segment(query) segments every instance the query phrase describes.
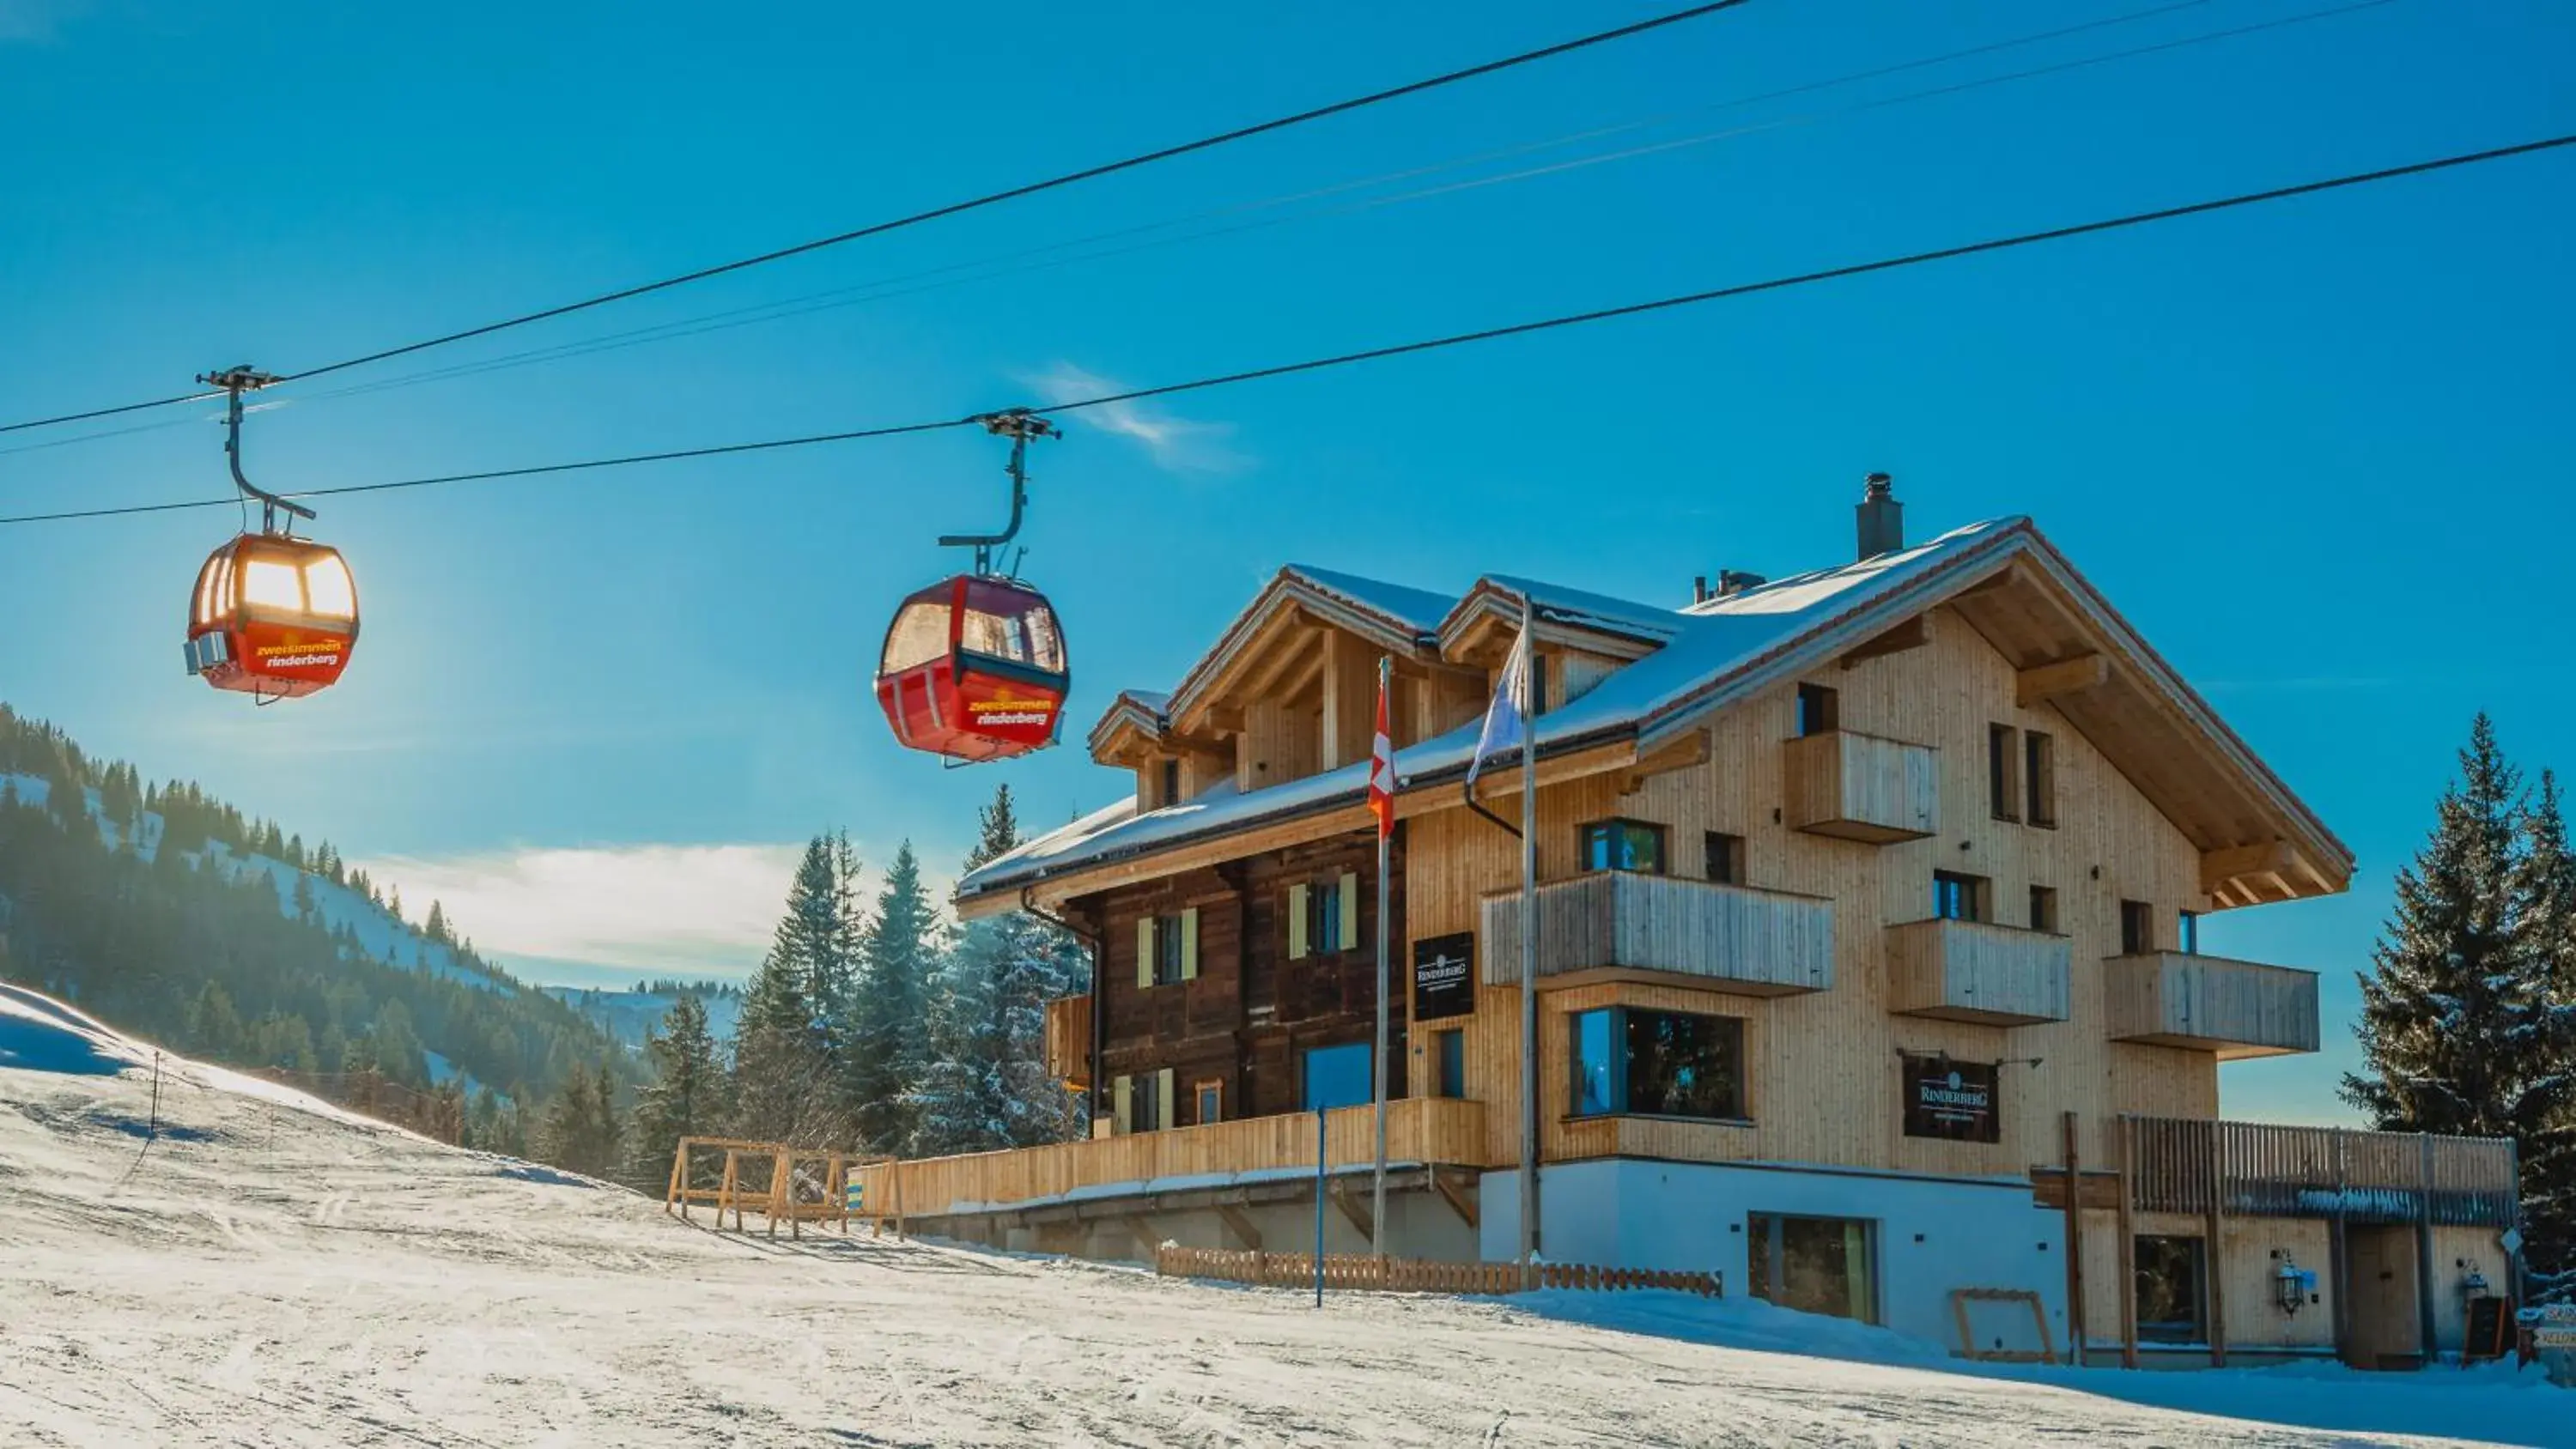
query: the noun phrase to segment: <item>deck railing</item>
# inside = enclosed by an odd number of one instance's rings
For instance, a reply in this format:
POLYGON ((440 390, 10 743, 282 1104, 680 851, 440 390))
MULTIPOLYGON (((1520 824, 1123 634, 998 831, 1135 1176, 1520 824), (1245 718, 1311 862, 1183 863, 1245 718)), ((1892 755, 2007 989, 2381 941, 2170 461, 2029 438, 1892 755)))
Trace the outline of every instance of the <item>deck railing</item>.
POLYGON ((2125 1117, 2136 1209, 2149 1212, 2208 1213, 2215 1192, 2219 1208, 2229 1215, 2344 1218, 2351 1221, 2505 1226, 2513 1222, 2517 1192, 2515 1149, 2511 1140, 2411 1134, 2226 1121, 2125 1117))
POLYGON ((1934 833, 1939 818, 1937 753, 1932 747, 1847 731, 1829 730, 1784 741, 1788 825, 1795 829, 1877 844, 1917 839, 1934 833))
POLYGON ((2320 1044, 2318 978, 2312 971, 2180 952, 2152 952, 2111 958, 2104 963, 2107 1012, 2112 1039, 2210 1050, 2222 1060, 2317 1051, 2320 1044))
MULTIPOLYGON (((1317 1158, 1315 1114, 1302 1112, 1020 1149, 851 1168, 850 1177, 866 1217, 932 1217, 1097 1196, 1232 1185, 1312 1172, 1317 1158)), ((1481 1166, 1486 1153, 1483 1103, 1451 1098, 1405 1098, 1388 1103, 1389 1163, 1481 1166)), ((1329 1168, 1353 1168, 1375 1161, 1374 1109, 1358 1105, 1326 1113, 1326 1155, 1329 1168)))
MULTIPOLYGON (((1833 976, 1833 903, 1822 898, 1632 872, 1604 871, 1543 884, 1537 890, 1539 972, 1542 978, 1628 971, 1680 977, 1717 989, 1765 996, 1832 989, 1833 976)), ((1514 891, 1487 897, 1482 904, 1482 979, 1488 986, 1517 984, 1521 956, 1519 898, 1514 891)))
POLYGON ((1936 917, 1887 927, 1888 1010, 1896 1013, 2004 1025, 2068 1020, 2071 1014, 2071 944, 2066 936, 1990 923, 1936 917))

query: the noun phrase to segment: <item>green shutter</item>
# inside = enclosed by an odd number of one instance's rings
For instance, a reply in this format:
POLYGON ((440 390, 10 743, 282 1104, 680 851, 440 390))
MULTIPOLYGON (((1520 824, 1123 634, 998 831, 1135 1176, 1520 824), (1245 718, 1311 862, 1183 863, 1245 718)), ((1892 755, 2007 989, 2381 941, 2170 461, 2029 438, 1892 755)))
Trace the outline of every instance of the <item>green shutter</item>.
POLYGON ((1156 922, 1154 917, 1148 916, 1140 919, 1137 925, 1138 948, 1137 953, 1136 983, 1139 988, 1150 988, 1155 985, 1156 922))
POLYGON ((1339 937, 1335 949, 1346 951, 1357 949, 1359 942, 1359 876, 1354 872, 1346 872, 1339 878, 1339 937))
POLYGON ((1194 907, 1185 909, 1181 915, 1181 978, 1185 981, 1198 979, 1199 973, 1199 910, 1194 907))
POLYGON ((1114 1078, 1113 1098, 1114 1102, 1114 1130, 1116 1135, 1126 1135, 1131 1131, 1132 1115, 1132 1077, 1124 1075, 1114 1078))
POLYGON ((1309 953, 1309 898, 1311 887, 1305 883, 1290 885, 1288 896, 1288 958, 1292 960, 1304 959, 1309 953))
POLYGON ((1175 1069, 1166 1068, 1157 1073, 1157 1126, 1161 1129, 1168 1129, 1176 1125, 1175 1108, 1175 1069))

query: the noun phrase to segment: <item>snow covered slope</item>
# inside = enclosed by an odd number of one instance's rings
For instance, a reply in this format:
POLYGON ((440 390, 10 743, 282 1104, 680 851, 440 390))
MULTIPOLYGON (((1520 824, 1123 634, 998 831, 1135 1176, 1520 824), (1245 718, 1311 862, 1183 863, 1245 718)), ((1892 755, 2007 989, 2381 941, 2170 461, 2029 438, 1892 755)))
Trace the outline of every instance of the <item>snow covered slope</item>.
POLYGON ((147 1143, 152 1051, 29 992, 0 1001, 0 1439, 7 1446, 495 1446, 1128 1444, 1689 1445, 2300 1445, 2463 1442, 2396 1437, 2450 1430, 2491 1442, 2576 1444, 2576 1397, 2487 1375, 1971 1373, 1880 1331, 1734 1302, 1709 1305, 1657 1295, 1546 1295, 1521 1303, 1348 1296, 1315 1311, 1300 1294, 1185 1285, 1126 1270, 1013 1259, 868 1238, 769 1242, 683 1226, 635 1195, 506 1158, 456 1151, 227 1072, 165 1060, 158 1136, 147 1143))

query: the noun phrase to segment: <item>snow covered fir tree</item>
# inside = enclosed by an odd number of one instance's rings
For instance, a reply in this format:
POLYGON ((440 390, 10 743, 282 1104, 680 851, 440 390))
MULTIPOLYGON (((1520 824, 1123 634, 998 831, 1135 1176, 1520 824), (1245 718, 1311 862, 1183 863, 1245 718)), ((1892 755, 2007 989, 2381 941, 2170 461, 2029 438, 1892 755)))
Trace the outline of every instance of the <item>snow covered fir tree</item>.
POLYGON ((2394 911, 2361 984, 2364 1008, 2356 1027, 2366 1070, 2346 1076, 2341 1093, 2379 1129, 2513 1138, 2520 1151, 2526 1264, 2539 1297, 2576 1298, 2576 856, 2571 856, 2560 788, 2550 772, 2530 791, 2498 745, 2491 721, 2480 713, 2460 757, 2460 776, 2438 802, 2435 829, 2413 862, 2396 877, 2394 911))

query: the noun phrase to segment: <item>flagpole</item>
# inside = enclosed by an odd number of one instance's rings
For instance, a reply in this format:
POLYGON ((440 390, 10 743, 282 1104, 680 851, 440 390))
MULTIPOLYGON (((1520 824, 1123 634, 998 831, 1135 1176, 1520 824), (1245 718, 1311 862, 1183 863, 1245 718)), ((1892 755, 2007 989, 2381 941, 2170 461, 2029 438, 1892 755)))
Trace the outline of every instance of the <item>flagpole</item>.
POLYGON ((1520 926, 1521 1038, 1521 1143, 1519 1253, 1523 1287, 1533 1286, 1538 1237, 1538 1063, 1536 993, 1538 962, 1536 923, 1536 890, 1537 788, 1533 680, 1541 665, 1533 649, 1534 602, 1524 593, 1521 624, 1523 647, 1530 649, 1519 683, 1521 698, 1517 701, 1522 723, 1522 801, 1520 926))
MULTIPOLYGON (((1386 1257, 1386 1177, 1388 1153, 1388 1061, 1390 1026, 1389 936, 1391 801, 1388 815, 1378 822, 1376 869, 1376 1045, 1374 1058, 1375 1156, 1371 1225, 1374 1250, 1380 1258, 1386 1257)), ((1378 673, 1378 731, 1382 741, 1386 738, 1388 703, 1391 685, 1391 656, 1381 655, 1378 673)), ((1387 790, 1393 791, 1391 759, 1384 767, 1388 771, 1387 790)))

